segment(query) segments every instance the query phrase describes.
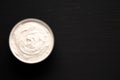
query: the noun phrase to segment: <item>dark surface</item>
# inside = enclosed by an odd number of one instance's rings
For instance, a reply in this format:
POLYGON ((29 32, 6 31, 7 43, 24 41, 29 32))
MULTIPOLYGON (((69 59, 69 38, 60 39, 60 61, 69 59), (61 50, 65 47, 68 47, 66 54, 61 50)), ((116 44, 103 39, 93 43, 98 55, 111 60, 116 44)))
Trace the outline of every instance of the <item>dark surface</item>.
POLYGON ((120 80, 120 35, 120 5, 119 1, 113 0, 114 1, 104 0, 47 0, 7 0, 9 1, 5 0, 0 2, 0 56, 0 80, 120 80), (49 24, 54 33, 55 37, 55 46, 53 51, 49 58, 48 58, 44 61, 40 63, 32 65, 25 64, 17 60, 12 54, 9 48, 8 42, 9 34, 14 25, 19 21, 26 18, 37 18, 42 20, 49 24))

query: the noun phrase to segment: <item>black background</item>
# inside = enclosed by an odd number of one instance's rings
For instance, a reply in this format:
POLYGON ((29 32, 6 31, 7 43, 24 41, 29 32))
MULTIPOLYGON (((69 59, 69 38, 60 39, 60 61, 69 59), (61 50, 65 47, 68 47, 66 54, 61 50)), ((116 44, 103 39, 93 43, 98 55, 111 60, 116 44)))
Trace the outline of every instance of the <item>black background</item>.
POLYGON ((0 2, 0 80, 119 80, 120 78, 120 36, 119 38, 120 32, 120 5, 119 1, 113 0, 112 1, 108 0, 7 0, 2 1, 2 0, 0 2), (17 60, 12 54, 9 48, 8 40, 9 38, 9 34, 14 25, 19 21, 26 18, 37 18, 42 20, 46 22, 50 26, 53 31, 55 38, 55 44, 54 49, 50 56, 44 61, 40 63, 31 65, 23 63, 17 60))

